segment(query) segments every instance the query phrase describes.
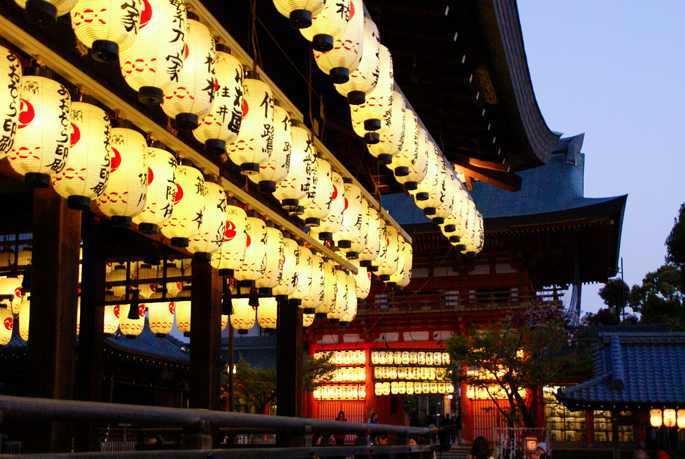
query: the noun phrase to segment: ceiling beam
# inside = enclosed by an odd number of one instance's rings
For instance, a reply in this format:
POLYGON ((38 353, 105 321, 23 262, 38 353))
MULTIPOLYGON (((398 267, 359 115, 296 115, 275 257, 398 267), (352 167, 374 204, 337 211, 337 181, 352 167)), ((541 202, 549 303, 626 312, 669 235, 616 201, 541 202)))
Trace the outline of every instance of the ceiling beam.
POLYGON ((472 165, 468 159, 461 157, 453 157, 454 165, 455 169, 469 177, 512 192, 520 191, 522 182, 521 178, 513 173, 487 169, 472 165))

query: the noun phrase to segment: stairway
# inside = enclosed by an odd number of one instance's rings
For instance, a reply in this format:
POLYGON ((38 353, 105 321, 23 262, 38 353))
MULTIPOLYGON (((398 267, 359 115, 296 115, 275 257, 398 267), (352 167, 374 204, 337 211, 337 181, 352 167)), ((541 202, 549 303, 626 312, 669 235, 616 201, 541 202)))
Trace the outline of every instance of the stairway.
POLYGON ((466 459, 470 453, 471 447, 470 445, 452 445, 451 450, 442 452, 438 451, 435 455, 436 459, 466 459))

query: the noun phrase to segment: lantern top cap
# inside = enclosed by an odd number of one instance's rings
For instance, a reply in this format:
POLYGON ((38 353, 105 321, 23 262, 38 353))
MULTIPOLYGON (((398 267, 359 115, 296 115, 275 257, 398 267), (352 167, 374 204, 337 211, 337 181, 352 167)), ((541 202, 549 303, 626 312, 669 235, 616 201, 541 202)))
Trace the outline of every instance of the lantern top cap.
POLYGON ((112 127, 117 128, 134 129, 134 126, 132 122, 126 119, 119 118, 115 118, 111 123, 112 127))
POLYGON ((187 11, 187 19, 192 20, 199 22, 200 22, 200 18, 199 17, 195 12, 191 11, 187 11))
POLYGON ((177 159, 179 167, 180 165, 193 167, 195 166, 192 160, 189 159, 185 157, 179 155, 177 159))
POLYGON ((210 173, 205 174, 203 173, 205 181, 206 182, 207 182, 213 183, 221 185, 221 181, 220 177, 215 174, 208 174, 210 173))
POLYGON ((153 140, 150 145, 150 147, 168 151, 166 144, 158 140, 153 140))
POLYGON ((247 79, 260 80, 261 80, 261 78, 259 74, 256 70, 247 70, 246 68, 245 72, 245 76, 247 79))
POLYGON ((231 48, 227 45, 223 43, 216 43, 216 51, 219 52, 223 52, 229 54, 231 54, 232 53, 231 48))
POLYGON ((23 70, 23 76, 38 76, 51 79, 54 79, 54 74, 49 68, 36 64, 34 64, 23 70))

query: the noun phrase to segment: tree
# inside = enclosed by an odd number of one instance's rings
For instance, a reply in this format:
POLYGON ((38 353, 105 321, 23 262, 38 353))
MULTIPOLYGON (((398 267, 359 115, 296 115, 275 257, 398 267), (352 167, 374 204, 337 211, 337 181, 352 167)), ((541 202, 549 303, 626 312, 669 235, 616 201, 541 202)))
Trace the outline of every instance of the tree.
POLYGON ((620 321, 620 317, 628 301, 630 293, 630 288, 622 279, 617 277, 618 278, 609 279, 605 285, 605 286, 600 289, 599 295, 607 306, 607 309, 617 317, 617 322, 620 321))
POLYGON ((545 305, 533 308, 521 314, 507 316, 496 323, 477 329, 473 327, 468 335, 454 335, 447 341, 447 348, 458 367, 453 370, 456 382, 462 382, 486 390, 496 407, 512 426, 521 420, 527 428, 536 426, 535 413, 539 395, 543 387, 558 381, 579 369, 579 357, 574 350, 562 355, 562 350, 568 351, 568 345, 573 339, 567 328, 567 318, 561 307, 553 305, 545 305), (523 389, 534 395, 528 404, 522 393, 523 389), (502 399, 496 396, 496 391, 504 395, 509 404, 502 403, 502 399))
POLYGON ((683 318, 683 294, 679 288, 681 272, 674 264, 664 264, 657 271, 646 274, 641 285, 636 285, 631 289, 630 300, 631 307, 641 315, 640 323, 670 323, 674 329, 682 329, 685 324, 683 318))

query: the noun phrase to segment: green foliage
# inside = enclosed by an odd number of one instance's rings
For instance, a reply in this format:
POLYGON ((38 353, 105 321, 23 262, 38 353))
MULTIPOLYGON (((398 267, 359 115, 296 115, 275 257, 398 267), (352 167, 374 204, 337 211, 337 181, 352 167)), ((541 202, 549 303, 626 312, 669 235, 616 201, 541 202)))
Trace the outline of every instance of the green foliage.
POLYGON ((599 291, 599 295, 607 306, 609 311, 613 313, 618 319, 622 310, 628 301, 630 293, 630 288, 622 279, 617 277, 609 280, 599 291))
POLYGON ((589 312, 584 315, 582 319, 582 324, 590 326, 611 325, 618 325, 620 322, 620 318, 618 314, 608 308, 598 309, 597 313, 593 313, 589 312))
POLYGON ((327 382, 331 381, 334 376, 334 372, 337 367, 331 360, 333 356, 332 351, 319 358, 313 358, 309 356, 306 356, 303 364, 303 389, 305 393, 310 393, 327 382))
POLYGON ((680 271, 674 264, 664 264, 657 271, 646 274, 641 285, 636 285, 631 289, 630 304, 633 310, 641 314, 640 323, 671 323, 673 328, 679 330, 683 329, 683 295, 679 287, 680 283, 680 271))

